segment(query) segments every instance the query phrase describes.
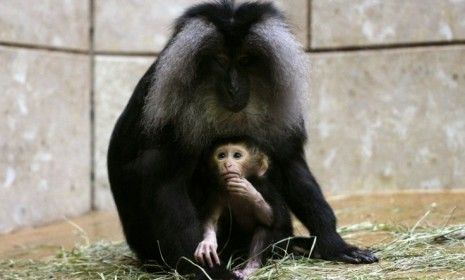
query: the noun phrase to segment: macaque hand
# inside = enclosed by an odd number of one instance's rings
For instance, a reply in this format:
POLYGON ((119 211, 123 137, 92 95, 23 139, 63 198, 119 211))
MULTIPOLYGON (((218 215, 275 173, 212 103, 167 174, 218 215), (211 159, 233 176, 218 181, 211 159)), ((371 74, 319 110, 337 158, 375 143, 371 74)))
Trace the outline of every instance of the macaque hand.
POLYGON ((220 260, 217 253, 217 243, 218 242, 206 239, 202 241, 201 241, 197 247, 195 251, 194 256, 196 261, 204 266, 208 265, 211 269, 212 268, 216 265, 220 265, 220 260))
POLYGON ((262 196, 255 188, 247 179, 243 178, 235 177, 236 178, 231 178, 227 180, 227 187, 228 191, 230 194, 242 197, 253 203, 264 198, 262 196))

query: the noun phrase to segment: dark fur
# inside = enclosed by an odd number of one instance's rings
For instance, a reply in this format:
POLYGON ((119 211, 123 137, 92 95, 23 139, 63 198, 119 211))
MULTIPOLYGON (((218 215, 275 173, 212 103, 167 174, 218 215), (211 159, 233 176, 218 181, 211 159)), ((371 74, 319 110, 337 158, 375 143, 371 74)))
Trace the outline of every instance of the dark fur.
POLYGON ((252 138, 271 159, 273 166, 268 175, 270 182, 277 187, 288 206, 310 231, 318 237, 315 255, 327 259, 358 263, 370 263, 377 259, 370 252, 358 249, 345 243, 336 231, 336 220, 332 210, 324 198, 317 182, 310 172, 304 157, 303 145, 307 141, 301 105, 305 106, 307 75, 304 68, 305 58, 279 12, 271 4, 255 3, 234 7, 228 0, 196 6, 188 10, 178 21, 173 36, 157 60, 142 77, 114 129, 108 153, 108 168, 111 187, 128 244, 142 261, 156 260, 168 267, 177 268, 183 273, 195 270, 193 266, 180 260, 181 256, 192 258, 196 246, 203 237, 197 209, 188 193, 198 176, 197 172, 200 156, 215 138, 245 136, 252 138), (238 46, 243 46, 252 53, 255 60, 247 71, 241 71, 241 79, 218 81, 219 77, 208 74, 216 50, 225 50, 229 56, 235 57, 238 46), (220 94, 223 83, 237 83, 238 88, 235 96, 229 97, 220 94), (234 115, 223 106, 241 110, 234 115))

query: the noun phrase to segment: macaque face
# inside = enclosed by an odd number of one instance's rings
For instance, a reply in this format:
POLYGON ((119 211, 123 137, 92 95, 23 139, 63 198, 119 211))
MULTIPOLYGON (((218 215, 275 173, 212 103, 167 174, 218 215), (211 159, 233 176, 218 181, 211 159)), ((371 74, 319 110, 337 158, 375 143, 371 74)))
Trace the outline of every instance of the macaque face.
POLYGON ((235 144, 228 144, 220 146, 214 151, 213 156, 213 161, 215 164, 219 173, 220 177, 223 177, 230 174, 234 174, 241 177, 245 177, 249 175, 248 169, 250 169, 251 156, 247 149, 244 146, 235 144))
POLYGON ((219 146, 215 150, 212 157, 213 168, 217 171, 220 178, 229 177, 233 175, 246 178, 252 175, 263 176, 266 172, 268 168, 268 157, 260 152, 250 150, 245 144, 237 143, 232 143, 219 146))

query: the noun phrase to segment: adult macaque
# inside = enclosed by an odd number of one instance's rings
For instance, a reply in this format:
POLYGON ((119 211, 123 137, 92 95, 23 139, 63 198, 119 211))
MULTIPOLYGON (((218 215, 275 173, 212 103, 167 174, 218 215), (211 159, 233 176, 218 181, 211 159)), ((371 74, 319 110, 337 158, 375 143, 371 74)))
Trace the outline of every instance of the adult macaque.
MULTIPOLYGON (((172 36, 157 58, 140 80, 114 128, 108 151, 108 172, 112 191, 128 245, 142 262, 156 261, 166 268, 176 268, 180 274, 199 273, 198 268, 183 260, 192 256, 199 242, 203 239, 200 209, 194 198, 202 194, 199 171, 204 163, 199 156, 206 153, 216 139, 243 136, 253 139, 272 161, 273 165, 267 172, 266 181, 276 188, 294 214, 317 239, 312 255, 319 258, 355 263, 371 263, 378 260, 373 253, 346 243, 336 231, 336 218, 306 162, 303 148, 307 138, 306 127, 308 88, 307 56, 293 35, 283 14, 271 3, 263 1, 235 3, 231 0, 203 2, 190 8, 176 20, 172 36)), ((216 271, 206 270, 215 279, 216 271)), ((224 268, 219 273, 228 272, 224 268)))
MULTIPOLYGON (((243 239, 242 245, 232 242, 232 249, 245 249, 247 262, 244 268, 234 271, 235 276, 240 279, 246 278, 260 266, 264 258, 269 256, 270 250, 269 245, 292 235, 292 230, 290 214, 284 202, 279 193, 266 179, 266 173, 269 167, 269 158, 256 147, 247 142, 231 142, 217 145, 209 159, 209 170, 215 175, 214 186, 206 186, 212 191, 208 192, 207 209, 203 219, 203 239, 198 245, 194 255, 196 260, 203 265, 212 268, 216 265, 220 265, 220 258, 217 251, 218 247, 217 235, 220 218, 227 219, 230 211, 236 228, 222 231, 237 235, 237 240, 243 239)), ((224 222, 222 227, 228 227, 231 223, 224 222)), ((227 239, 224 235, 221 239, 227 239)))

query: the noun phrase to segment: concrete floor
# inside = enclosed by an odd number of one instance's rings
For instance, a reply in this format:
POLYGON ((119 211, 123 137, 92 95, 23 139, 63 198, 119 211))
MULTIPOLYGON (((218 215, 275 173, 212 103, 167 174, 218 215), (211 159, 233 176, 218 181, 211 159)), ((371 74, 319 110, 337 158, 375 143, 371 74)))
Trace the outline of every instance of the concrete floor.
MULTIPOLYGON (((329 201, 335 211, 341 226, 365 222, 401 225, 412 227, 428 212, 428 216, 422 221, 422 225, 439 226, 446 224, 465 224, 465 192, 433 193, 416 193, 381 194, 367 196, 361 195, 346 197, 329 197, 329 201)), ((11 258, 15 259, 26 258, 38 259, 53 255, 62 247, 71 248, 76 245, 100 240, 119 241, 123 239, 117 215, 115 212, 96 212, 78 218, 67 220, 36 228, 26 229, 9 234, 0 235, 0 259, 11 258)), ((352 243, 362 246, 369 246, 385 238, 382 234, 370 232, 362 232, 355 235, 346 237, 352 243)), ((296 220, 295 227, 296 235, 305 234, 306 230, 296 220)))

